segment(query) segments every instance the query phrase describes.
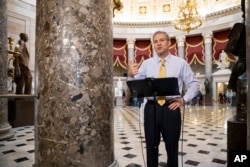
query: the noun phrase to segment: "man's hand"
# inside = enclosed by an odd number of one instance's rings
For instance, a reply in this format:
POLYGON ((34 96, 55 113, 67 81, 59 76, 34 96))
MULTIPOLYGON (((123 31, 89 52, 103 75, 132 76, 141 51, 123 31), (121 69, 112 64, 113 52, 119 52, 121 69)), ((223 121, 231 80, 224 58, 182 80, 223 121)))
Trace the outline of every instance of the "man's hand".
POLYGON ((169 106, 170 109, 173 110, 174 110, 184 105, 185 103, 184 99, 182 97, 178 97, 173 99, 169 102, 171 103, 169 106))
POLYGON ((129 60, 128 65, 128 76, 132 77, 138 73, 138 64, 133 62, 132 60, 129 60))

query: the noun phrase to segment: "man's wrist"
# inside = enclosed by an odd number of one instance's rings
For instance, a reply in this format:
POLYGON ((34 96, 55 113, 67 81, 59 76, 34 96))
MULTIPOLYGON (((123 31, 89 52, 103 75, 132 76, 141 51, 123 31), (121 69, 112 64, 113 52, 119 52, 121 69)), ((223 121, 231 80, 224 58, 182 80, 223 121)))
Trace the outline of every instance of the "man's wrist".
POLYGON ((128 72, 128 76, 131 77, 135 76, 131 74, 133 73, 132 72, 128 72))

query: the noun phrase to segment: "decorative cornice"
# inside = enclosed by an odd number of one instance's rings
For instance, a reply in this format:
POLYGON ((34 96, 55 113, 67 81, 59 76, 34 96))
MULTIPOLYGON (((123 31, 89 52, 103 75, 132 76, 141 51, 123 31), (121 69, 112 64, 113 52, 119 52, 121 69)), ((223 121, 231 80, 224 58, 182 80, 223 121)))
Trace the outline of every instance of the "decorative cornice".
POLYGON ((229 15, 237 13, 242 12, 241 7, 241 5, 236 5, 238 6, 235 6, 222 10, 216 12, 208 13, 205 17, 205 19, 212 19, 217 18, 223 16, 229 15))
POLYGON ((117 22, 113 22, 114 26, 124 27, 125 29, 125 27, 130 28, 139 27, 143 27, 147 26, 147 28, 150 27, 155 27, 168 26, 172 25, 172 22, 170 21, 163 21, 147 22, 121 22, 115 21, 117 22))
MULTIPOLYGON (((167 21, 163 21, 147 22, 124 22, 114 21, 113 23, 114 27, 131 28, 141 28, 148 27, 146 28, 155 27, 164 27, 173 25, 171 20, 165 20, 167 21)), ((207 14, 204 18, 206 19, 204 20, 211 20, 209 19, 219 18, 219 17, 233 14, 241 12, 241 5, 237 5, 232 7, 218 11, 207 14)))

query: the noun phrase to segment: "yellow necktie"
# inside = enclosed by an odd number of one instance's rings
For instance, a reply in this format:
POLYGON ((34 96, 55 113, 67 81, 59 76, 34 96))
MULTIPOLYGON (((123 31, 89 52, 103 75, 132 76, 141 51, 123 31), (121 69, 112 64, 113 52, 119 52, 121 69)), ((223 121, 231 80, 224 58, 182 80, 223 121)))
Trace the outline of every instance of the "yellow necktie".
MULTIPOLYGON (((161 62, 159 63, 161 63, 159 71, 159 78, 163 78, 166 77, 165 64, 165 59, 161 59, 161 62)), ((157 101, 160 106, 164 105, 166 101, 165 96, 159 96, 157 100, 157 101)))

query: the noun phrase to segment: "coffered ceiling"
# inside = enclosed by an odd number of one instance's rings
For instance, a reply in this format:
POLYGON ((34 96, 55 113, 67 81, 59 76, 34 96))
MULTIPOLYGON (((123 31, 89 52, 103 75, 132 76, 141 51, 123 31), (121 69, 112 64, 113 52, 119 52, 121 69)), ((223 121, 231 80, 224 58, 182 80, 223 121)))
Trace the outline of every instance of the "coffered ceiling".
MULTIPOLYGON (((123 9, 119 11, 115 11, 115 16, 112 21, 119 22, 145 22, 166 21, 170 21, 174 19, 177 14, 178 10, 178 5, 183 1, 187 1, 185 0, 120 0, 123 4, 123 9)), ((208 14, 236 6, 240 5, 241 0, 197 0, 199 7, 199 11, 202 16, 206 17, 208 14)))

